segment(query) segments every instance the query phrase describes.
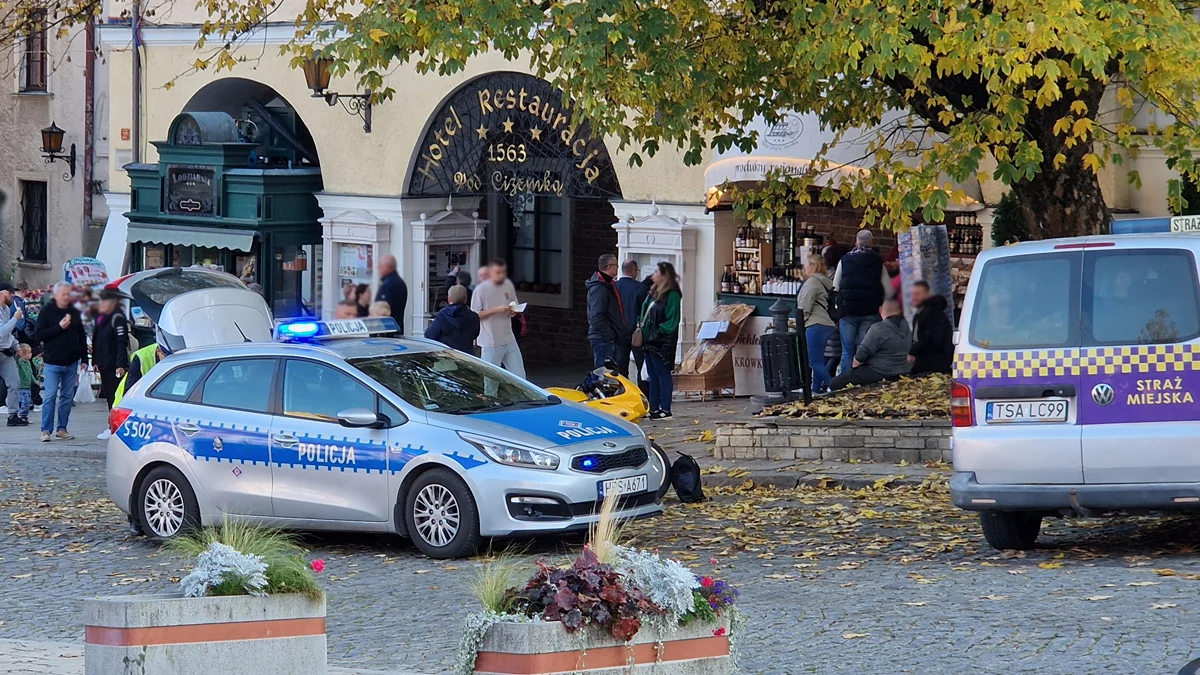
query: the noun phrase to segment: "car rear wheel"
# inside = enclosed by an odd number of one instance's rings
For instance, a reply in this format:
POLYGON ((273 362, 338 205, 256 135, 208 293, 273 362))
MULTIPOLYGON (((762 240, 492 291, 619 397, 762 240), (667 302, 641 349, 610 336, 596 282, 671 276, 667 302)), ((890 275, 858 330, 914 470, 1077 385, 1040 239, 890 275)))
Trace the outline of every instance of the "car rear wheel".
POLYGON ((170 466, 160 466, 149 472, 139 487, 138 500, 139 519, 142 531, 152 539, 166 540, 200 526, 200 512, 194 492, 187 481, 179 471, 170 466))
POLYGON ((416 478, 406 495, 405 514, 408 532, 419 551, 432 558, 439 559, 468 557, 477 551, 480 541, 480 528, 477 507, 468 487, 462 479, 451 470, 443 468, 436 468, 425 472, 416 478))
POLYGON ((979 516, 983 533, 988 544, 997 550, 1028 550, 1034 548, 1040 529, 1042 518, 1040 514, 1024 512, 982 511, 979 516))

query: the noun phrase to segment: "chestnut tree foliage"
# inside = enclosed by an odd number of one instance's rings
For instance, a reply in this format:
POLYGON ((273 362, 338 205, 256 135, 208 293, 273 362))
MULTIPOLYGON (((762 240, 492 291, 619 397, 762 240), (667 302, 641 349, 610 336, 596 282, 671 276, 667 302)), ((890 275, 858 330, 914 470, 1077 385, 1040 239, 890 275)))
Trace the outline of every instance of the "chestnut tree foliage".
MULTIPOLYGON (((1199 139, 1200 27, 1193 15, 1194 0, 461 0, 305 0, 300 16, 279 16, 277 0, 201 0, 211 15, 202 32, 220 45, 216 67, 235 67, 237 40, 261 21, 296 20, 296 38, 283 48, 296 65, 316 51, 334 59, 334 73, 353 73, 382 100, 394 96, 387 74, 398 66, 445 74, 461 71, 469 60, 491 50, 522 63, 563 90, 595 127, 619 140, 634 162, 670 144, 684 148, 688 163, 704 162, 711 148, 753 148, 757 140, 746 124, 758 115, 771 122, 784 110, 816 114, 841 144, 854 137, 868 171, 835 171, 824 150, 804 175, 779 178, 745 199, 773 211, 792 199, 838 199, 869 207, 868 220, 884 226, 907 227, 915 213, 936 221, 959 194, 953 185, 978 178, 1002 180, 1018 196, 1030 235, 1037 238, 1098 232, 1109 220, 1097 174, 1106 164, 1126 161, 1148 146, 1164 150, 1172 166, 1190 178, 1198 174, 1192 151, 1199 139), (1165 111, 1166 125, 1139 124, 1142 109, 1165 111)), ((1180 186, 1171 186, 1172 207, 1180 208, 1180 186)))

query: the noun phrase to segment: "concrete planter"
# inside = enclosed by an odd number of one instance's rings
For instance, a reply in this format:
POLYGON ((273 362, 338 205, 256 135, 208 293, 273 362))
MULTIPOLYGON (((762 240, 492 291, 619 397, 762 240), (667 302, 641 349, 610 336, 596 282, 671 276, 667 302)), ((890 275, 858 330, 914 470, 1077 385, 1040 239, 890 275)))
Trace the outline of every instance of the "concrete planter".
POLYGON ((485 634, 476 659, 475 671, 476 675, 527 675, 569 673, 586 673, 590 675, 626 675, 632 673, 663 675, 728 675, 734 672, 730 649, 728 621, 723 618, 716 624, 693 624, 663 633, 644 624, 629 644, 620 642, 601 630, 587 629, 581 634, 570 634, 557 622, 535 623, 499 623, 491 626, 485 634), (713 635, 719 628, 724 628, 722 636, 713 635))
POLYGON ((85 601, 86 632, 85 675, 208 675, 219 672, 223 675, 326 675, 327 654, 325 624, 326 607, 324 599, 315 601, 301 595, 245 596, 186 598, 176 594, 100 597, 85 601))

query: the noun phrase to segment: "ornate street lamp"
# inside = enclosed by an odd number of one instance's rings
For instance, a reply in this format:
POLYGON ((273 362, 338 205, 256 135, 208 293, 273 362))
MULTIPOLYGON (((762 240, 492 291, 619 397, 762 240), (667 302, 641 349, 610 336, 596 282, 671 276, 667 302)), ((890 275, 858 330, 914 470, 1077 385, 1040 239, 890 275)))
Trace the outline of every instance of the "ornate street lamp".
POLYGON ((330 68, 334 60, 324 56, 312 55, 306 59, 303 65, 303 70, 307 87, 312 90, 312 98, 322 98, 331 106, 340 103, 347 112, 359 116, 364 122, 363 128, 365 133, 371 133, 371 115, 372 105, 371 101, 372 91, 368 90, 361 94, 344 94, 328 91, 330 79, 330 68))
POLYGON ((57 160, 62 160, 69 165, 69 174, 63 174, 63 180, 68 181, 72 180, 76 173, 76 146, 73 142, 68 153, 62 153, 64 131, 52 122, 51 126, 41 130, 42 144, 41 150, 47 164, 50 164, 57 160))

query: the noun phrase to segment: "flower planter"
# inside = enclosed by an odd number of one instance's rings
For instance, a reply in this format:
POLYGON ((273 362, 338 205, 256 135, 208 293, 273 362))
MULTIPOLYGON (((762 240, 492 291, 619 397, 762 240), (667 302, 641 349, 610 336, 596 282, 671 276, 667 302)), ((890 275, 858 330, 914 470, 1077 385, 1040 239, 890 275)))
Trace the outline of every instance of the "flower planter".
POLYGON ((730 650, 728 621, 723 618, 716 624, 697 623, 662 632, 645 623, 628 644, 620 642, 605 632, 592 628, 573 634, 569 633, 557 622, 515 623, 498 623, 491 626, 484 635, 476 659, 474 672, 478 675, 527 675, 561 673, 586 673, 590 675, 622 675, 632 673, 652 673, 656 675, 726 675, 735 672, 730 650))
POLYGON ((325 626, 326 601, 289 594, 260 597, 242 596, 186 598, 176 594, 99 597, 86 601, 85 675, 209 675, 216 672, 225 675, 325 675, 328 668, 325 626))

